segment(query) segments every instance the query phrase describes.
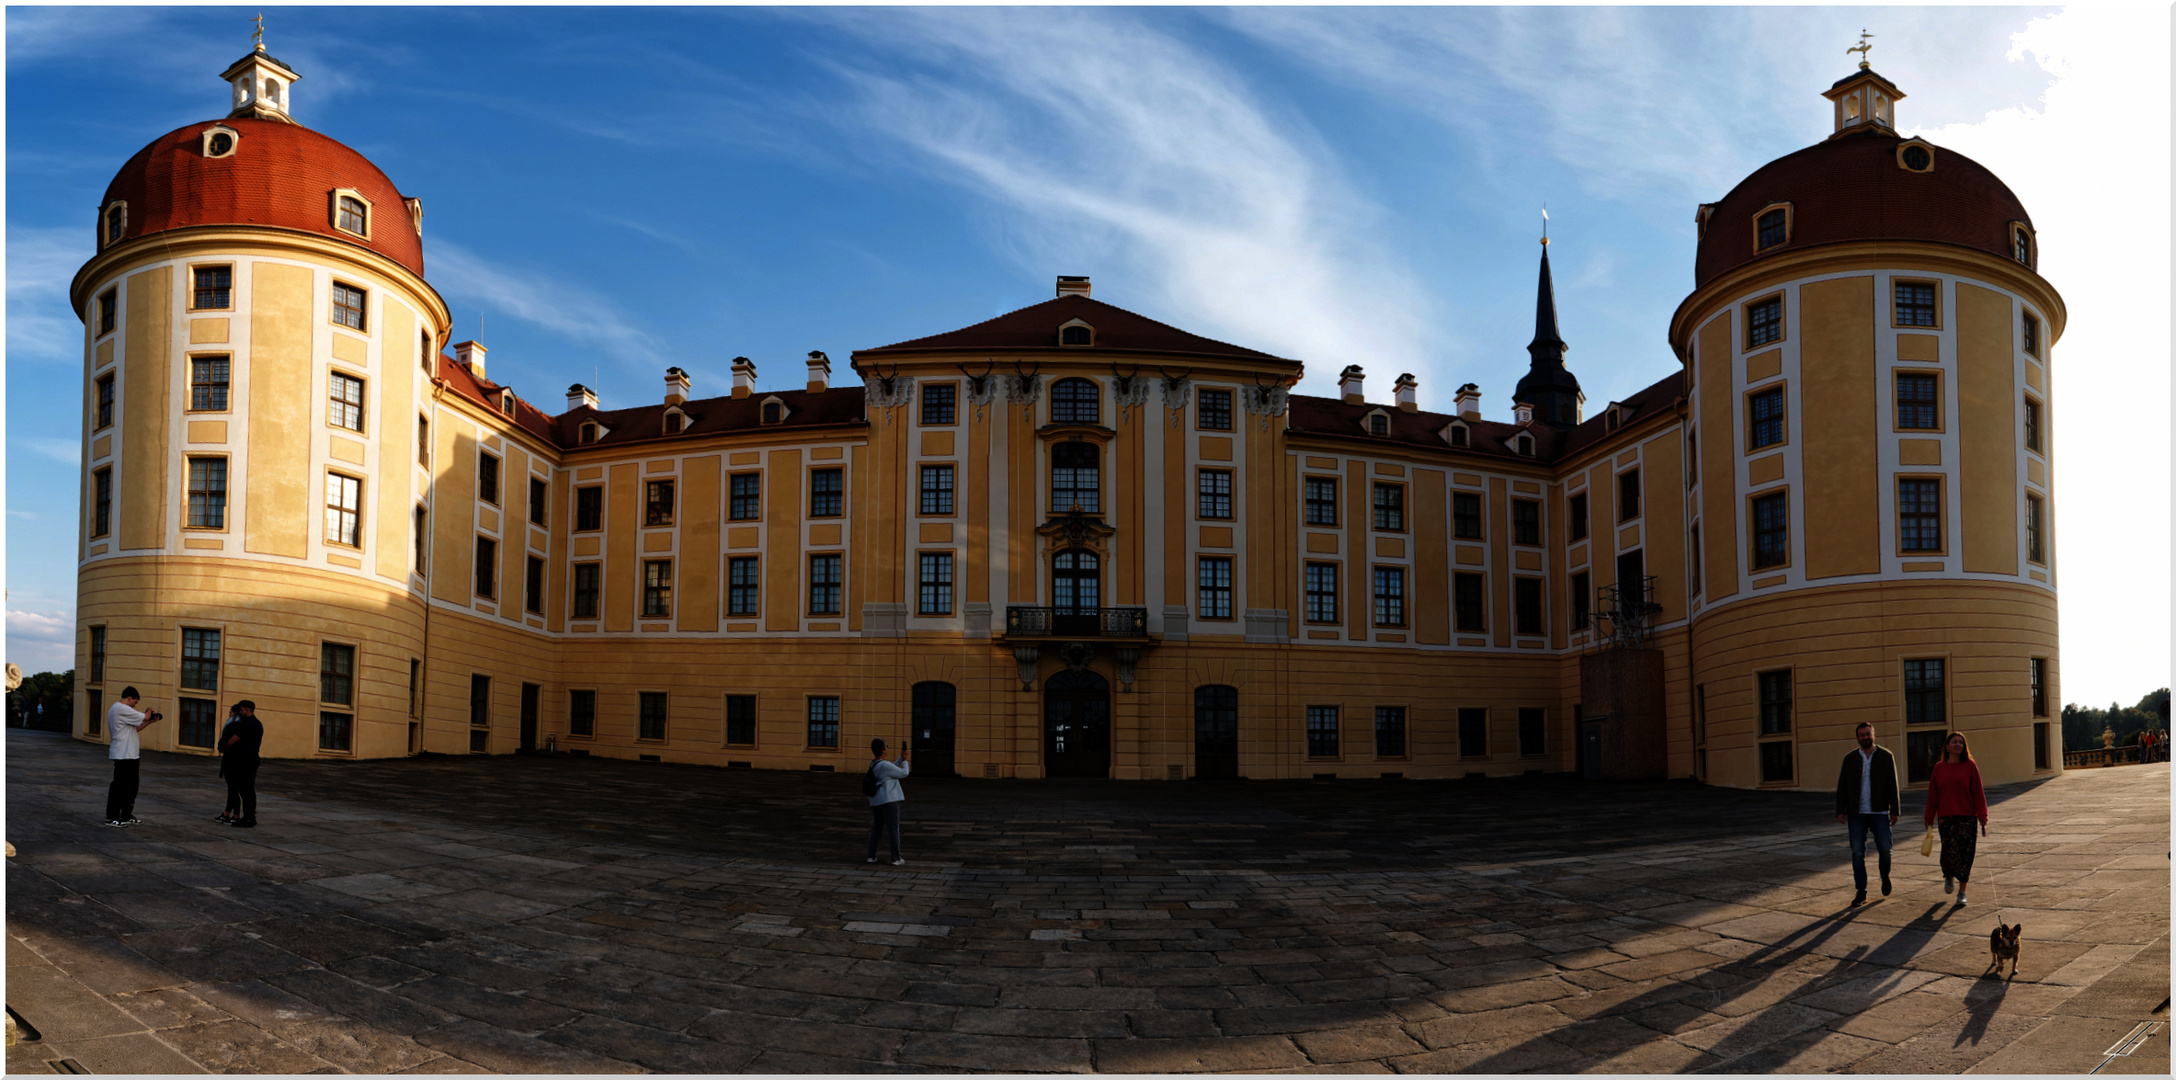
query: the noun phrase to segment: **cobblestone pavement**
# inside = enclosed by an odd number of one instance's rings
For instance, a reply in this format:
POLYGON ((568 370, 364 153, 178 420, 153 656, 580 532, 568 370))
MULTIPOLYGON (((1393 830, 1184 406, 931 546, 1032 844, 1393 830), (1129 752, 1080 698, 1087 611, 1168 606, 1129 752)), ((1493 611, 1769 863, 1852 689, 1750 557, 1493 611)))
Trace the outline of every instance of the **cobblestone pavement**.
MULTIPOLYGON (((258 830, 213 825, 224 792, 203 758, 146 755, 139 828, 98 826, 108 769, 101 748, 48 734, 8 733, 7 1004, 38 1036, 8 1047, 8 1070, 137 1072, 1600 1071, 2087 1072, 2140 1022, 2168 1020, 2169 766, 2098 769, 1998 790, 1969 909, 1948 907, 1935 860, 1918 856, 1915 807, 1899 831, 1895 895, 1852 910, 1847 853, 1826 796, 1710 790, 1692 784, 1590 785, 1567 780, 1114 783, 908 780, 908 866, 863 865, 859 778, 539 757, 267 764, 258 830), (1987 979, 1987 932, 2000 918, 2025 925, 2024 963, 2014 980, 1987 979)), ((2103 1072, 2168 1072, 2167 1028, 2103 1072)))

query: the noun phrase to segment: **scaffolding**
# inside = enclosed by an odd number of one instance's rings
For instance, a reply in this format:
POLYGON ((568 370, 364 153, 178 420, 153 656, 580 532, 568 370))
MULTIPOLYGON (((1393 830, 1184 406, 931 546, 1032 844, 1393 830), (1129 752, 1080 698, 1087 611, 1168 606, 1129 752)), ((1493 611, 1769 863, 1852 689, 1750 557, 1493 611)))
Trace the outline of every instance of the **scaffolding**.
POLYGON ((1636 585, 1629 587, 1623 582, 1598 589, 1599 609, 1592 614, 1603 624, 1603 632, 1598 637, 1604 649, 1639 649, 1649 647, 1652 630, 1650 620, 1663 609, 1654 599, 1656 576, 1638 578, 1636 585))

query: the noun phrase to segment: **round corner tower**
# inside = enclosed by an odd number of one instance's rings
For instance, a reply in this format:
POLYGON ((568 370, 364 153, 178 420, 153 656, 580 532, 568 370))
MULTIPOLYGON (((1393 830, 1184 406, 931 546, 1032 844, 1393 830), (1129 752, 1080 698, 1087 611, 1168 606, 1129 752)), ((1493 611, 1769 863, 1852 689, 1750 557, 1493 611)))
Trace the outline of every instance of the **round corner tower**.
POLYGON ((1676 311, 1669 333, 1690 387, 1693 732, 1699 772, 1713 784, 1827 789, 1859 723, 1868 721, 1920 784, 1947 731, 1964 731, 1989 783, 2026 779, 2061 768, 2052 494, 2050 350, 2065 326, 2063 300, 2036 269, 2040 252, 2029 215, 2000 178, 1968 157, 1895 130, 1900 89, 1864 65, 1825 92, 1835 111, 1833 135, 1757 169, 1718 202, 1700 206, 1695 288, 1676 311))
POLYGON ((405 754, 413 659, 422 657, 422 584, 413 534, 427 512, 428 480, 419 461, 420 415, 448 324, 447 306, 423 278, 420 207, 359 153, 291 119, 293 71, 259 47, 222 73, 233 92, 232 112, 161 135, 121 166, 96 210, 97 252, 73 278, 70 301, 85 324, 82 488, 76 668, 83 705, 79 737, 104 738, 102 710, 131 685, 172 721, 145 732, 146 748, 209 752, 227 705, 244 681, 267 719, 267 756, 405 754))

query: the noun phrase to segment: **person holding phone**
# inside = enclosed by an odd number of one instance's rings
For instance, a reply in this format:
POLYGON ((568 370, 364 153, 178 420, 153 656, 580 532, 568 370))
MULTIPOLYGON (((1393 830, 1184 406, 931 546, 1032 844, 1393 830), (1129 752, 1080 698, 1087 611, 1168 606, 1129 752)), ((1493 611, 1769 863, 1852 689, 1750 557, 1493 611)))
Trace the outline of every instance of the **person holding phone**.
POLYGON ((906 750, 902 748, 897 765, 885 759, 887 744, 880 736, 871 741, 872 760, 869 772, 875 790, 868 796, 872 814, 872 824, 867 847, 865 863, 876 863, 879 837, 888 837, 891 866, 905 864, 901 849, 901 804, 905 798, 899 781, 908 776, 911 768, 906 750))

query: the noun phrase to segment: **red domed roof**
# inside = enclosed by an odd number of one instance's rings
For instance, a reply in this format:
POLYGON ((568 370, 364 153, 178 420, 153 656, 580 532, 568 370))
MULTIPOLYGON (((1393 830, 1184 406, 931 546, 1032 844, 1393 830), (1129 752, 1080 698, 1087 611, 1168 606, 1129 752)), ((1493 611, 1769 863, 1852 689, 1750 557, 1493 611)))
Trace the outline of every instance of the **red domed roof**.
POLYGON ((2010 222, 2031 223, 2017 196, 1987 168, 1955 151, 1926 144, 1933 158, 1931 171, 1913 172, 1900 166, 1897 151, 1903 138, 1880 129, 1824 141, 1778 159, 1753 172, 1713 207, 1696 253, 1696 288, 1757 258, 1824 244, 1870 240, 1906 240, 1953 244, 2012 259, 2010 222), (1756 253, 1754 216, 1772 203, 1793 203, 1789 240, 1756 253))
POLYGON ((190 124, 154 140, 121 167, 107 190, 101 209, 120 199, 127 203, 125 240, 186 227, 213 225, 254 225, 297 230, 356 244, 397 261, 420 276, 423 272, 422 246, 401 195, 385 174, 358 152, 325 135, 297 125, 246 117, 190 124), (371 204, 370 240, 333 228, 332 191, 352 188, 371 204), (202 131, 221 123, 239 134, 233 154, 213 159, 204 156, 202 131))

